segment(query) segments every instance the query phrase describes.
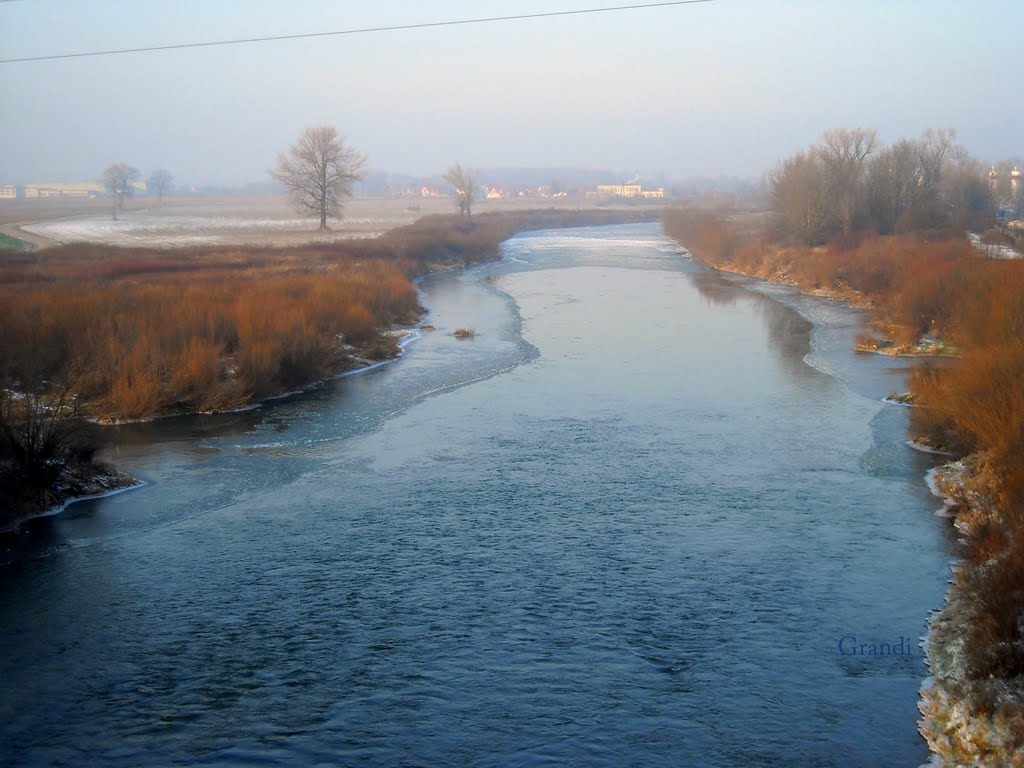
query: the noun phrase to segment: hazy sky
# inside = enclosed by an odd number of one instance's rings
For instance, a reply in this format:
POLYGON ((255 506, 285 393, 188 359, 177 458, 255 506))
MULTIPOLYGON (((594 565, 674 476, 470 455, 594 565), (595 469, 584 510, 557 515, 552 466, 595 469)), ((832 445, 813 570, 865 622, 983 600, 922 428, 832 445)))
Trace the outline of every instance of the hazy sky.
MULTIPOLYGON (((181 183, 239 183, 266 179, 265 171, 308 124, 332 123, 369 157, 371 169, 423 175, 440 172, 454 159, 475 167, 564 166, 629 169, 672 177, 722 174, 752 176, 834 127, 875 126, 885 140, 917 134, 926 127, 953 127, 973 155, 994 159, 1024 154, 1024 0, 717 0, 704 4, 560 18, 87 58, 0 65, 0 183, 94 179, 112 161, 128 161, 144 171, 166 166, 181 183)), ((625 0, 436 0, 432 2, 345 0, 16 0, 0 3, 0 58, 608 6, 625 0)))

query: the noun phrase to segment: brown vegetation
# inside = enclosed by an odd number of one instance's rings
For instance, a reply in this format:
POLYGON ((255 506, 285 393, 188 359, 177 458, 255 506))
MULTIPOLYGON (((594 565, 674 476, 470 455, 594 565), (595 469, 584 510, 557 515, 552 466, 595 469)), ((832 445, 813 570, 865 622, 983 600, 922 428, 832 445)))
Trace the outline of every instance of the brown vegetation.
POLYGON ((10 283, 0 289, 0 309, 6 320, 1 366, 16 387, 73 374, 76 393, 95 415, 112 419, 140 418, 170 409, 203 410, 233 406, 329 375, 343 363, 341 342, 357 345, 373 342, 380 326, 416 316, 416 292, 398 266, 378 261, 363 263, 317 260, 299 266, 283 254, 260 254, 258 259, 238 258, 236 254, 212 254, 206 264, 201 253, 169 260, 164 253, 108 252, 108 259, 81 259, 77 270, 69 269, 78 248, 59 249, 54 282, 10 283))
POLYGON ((254 248, 124 249, 93 245, 72 245, 41 252, 9 255, 0 269, 0 315, 5 319, 0 349, 0 385, 21 392, 45 391, 45 381, 74 380, 74 394, 92 416, 113 420, 144 418, 159 413, 222 409, 240 405, 330 376, 348 365, 350 357, 387 357, 396 354, 395 341, 383 331, 396 323, 412 323, 420 311, 411 278, 426 271, 494 258, 502 241, 521 229, 623 220, 616 212, 553 211, 473 217, 433 216, 373 240, 355 240, 283 250, 254 248))

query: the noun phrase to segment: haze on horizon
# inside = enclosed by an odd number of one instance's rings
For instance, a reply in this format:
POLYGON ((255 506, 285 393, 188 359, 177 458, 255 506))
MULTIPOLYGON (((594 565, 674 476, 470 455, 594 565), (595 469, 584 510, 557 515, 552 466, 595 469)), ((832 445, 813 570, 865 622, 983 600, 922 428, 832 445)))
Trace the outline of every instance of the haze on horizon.
MULTIPOLYGON (((953 128, 972 155, 992 160, 1021 155, 1024 4, 1018 0, 905 2, 822 3, 811 1, 717 0, 703 4, 507 22, 1 65, 0 184, 95 179, 109 162, 126 161, 142 169, 169 168, 179 183, 232 185, 265 180, 278 155, 310 124, 331 123, 368 157, 371 170, 436 175, 454 160, 476 167, 576 167, 628 169, 675 178, 724 175, 754 176, 834 127, 873 127, 886 142, 929 128, 953 128)), ((354 0, 296 0, 287 4, 212 0, 186 8, 166 1, 82 3, 66 0, 0 2, 0 58, 429 22, 617 5, 599 0, 520 0, 365 3, 354 0)))

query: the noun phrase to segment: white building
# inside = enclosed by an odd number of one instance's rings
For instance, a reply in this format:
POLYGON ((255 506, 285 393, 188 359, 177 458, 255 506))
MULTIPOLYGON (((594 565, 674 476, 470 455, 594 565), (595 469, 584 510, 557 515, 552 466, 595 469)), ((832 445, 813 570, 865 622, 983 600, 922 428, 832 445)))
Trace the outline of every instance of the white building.
POLYGON ((0 188, 0 200, 11 200, 17 198, 17 191, 14 185, 6 185, 0 188))

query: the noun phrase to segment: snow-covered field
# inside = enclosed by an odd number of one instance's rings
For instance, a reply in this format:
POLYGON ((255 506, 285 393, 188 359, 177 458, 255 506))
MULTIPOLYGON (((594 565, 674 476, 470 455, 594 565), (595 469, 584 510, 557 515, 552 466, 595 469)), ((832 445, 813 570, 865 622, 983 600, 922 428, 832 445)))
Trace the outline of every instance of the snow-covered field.
POLYGON ((95 215, 23 225, 23 230, 59 243, 83 242, 112 244, 121 246, 172 247, 177 246, 238 244, 242 242, 266 243, 270 234, 308 233, 311 239, 346 237, 374 237, 391 228, 414 221, 414 216, 395 218, 361 218, 330 222, 331 232, 324 236, 317 234, 317 222, 311 219, 243 218, 216 216, 180 216, 125 212, 116 222, 108 216, 95 215))
POLYGON ((396 227, 408 224, 429 213, 450 212, 452 205, 450 200, 431 201, 387 199, 353 199, 346 202, 341 220, 329 221, 330 231, 320 233, 317 220, 298 216, 285 198, 181 198, 159 205, 142 206, 132 202, 113 221, 108 208, 99 210, 88 200, 76 210, 72 207, 56 208, 47 216, 48 206, 24 204, 9 216, 6 228, 14 237, 20 232, 35 240, 40 247, 76 242, 99 243, 130 247, 176 247, 202 245, 244 245, 285 246, 342 239, 374 237, 396 227))
MULTIPOLYGON (((345 202, 342 219, 329 222, 330 231, 320 232, 316 220, 297 216, 286 198, 226 196, 217 198, 182 197, 168 199, 161 205, 133 199, 115 222, 110 216, 109 201, 85 200, 78 201, 50 200, 17 201, 13 204, 0 206, 0 231, 32 241, 39 248, 75 242, 98 243, 129 247, 184 247, 200 245, 249 245, 279 247, 356 238, 374 237, 397 227, 410 224, 426 215, 458 212, 452 198, 354 198, 345 202)), ((538 206, 534 200, 480 201, 478 208, 483 211, 527 210, 538 206)), ((566 200, 562 205, 568 209, 580 208, 580 200, 566 200)))

